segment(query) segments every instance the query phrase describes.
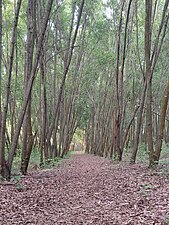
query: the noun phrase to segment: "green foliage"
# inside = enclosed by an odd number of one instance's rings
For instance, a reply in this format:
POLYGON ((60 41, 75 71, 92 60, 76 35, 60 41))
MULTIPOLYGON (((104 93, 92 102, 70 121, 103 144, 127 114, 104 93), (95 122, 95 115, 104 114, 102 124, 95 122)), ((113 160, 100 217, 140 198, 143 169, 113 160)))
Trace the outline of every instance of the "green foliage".
POLYGON ((64 154, 64 159, 68 159, 72 156, 73 152, 74 151, 68 151, 68 152, 65 156, 64 154))
MULTIPOLYGON (((50 169, 56 166, 58 166, 62 164, 62 158, 58 157, 51 159, 47 160, 49 161, 44 161, 43 165, 41 167, 40 164, 40 156, 39 149, 33 149, 32 154, 30 160, 28 172, 30 171, 34 171, 38 169, 50 169)), ((16 182, 17 184, 20 181, 21 177, 20 171, 21 159, 21 155, 19 154, 17 154, 14 159, 12 173, 12 181, 16 182)), ((70 158, 72 156, 73 152, 69 151, 68 152, 64 157, 66 159, 70 158)))
POLYGON ((166 216, 164 220, 164 225, 169 225, 169 216, 166 216))
POLYGON ((169 166, 169 148, 168 144, 163 143, 162 148, 161 156, 160 159, 159 164, 163 164, 167 166, 169 166))
POLYGON ((145 184, 141 187, 146 190, 151 189, 157 188, 156 187, 156 186, 149 184, 145 184))
MULTIPOLYGON (((104 96, 106 95, 105 101, 99 115, 99 122, 105 116, 104 113, 108 111, 110 104, 114 109, 115 103, 115 96, 117 48, 117 34, 120 15, 120 2, 113 0, 108 1, 104 5, 102 1, 97 0, 95 1, 86 1, 83 12, 70 66, 67 79, 64 88, 64 94, 63 101, 67 102, 77 85, 78 86, 72 107, 77 119, 78 128, 74 136, 76 140, 81 142, 83 138, 83 132, 88 125, 92 109, 96 111, 104 96), (82 56, 78 70, 77 67, 78 61, 82 56), (113 14, 108 16, 108 11, 113 14)), ((47 111, 47 127, 51 122, 53 110, 56 104, 64 68, 65 53, 67 52, 68 40, 72 17, 73 1, 68 0, 61 2, 58 9, 54 1, 54 3, 48 25, 43 48, 45 71, 45 80, 47 111), (56 71, 56 87, 54 87, 54 77, 56 71), (55 99, 54 96, 53 89, 55 89, 55 99), (56 58, 56 69, 54 66, 56 58)), ((145 39, 144 35, 145 25, 145 3, 140 1, 133 3, 129 19, 127 34, 126 59, 124 67, 123 81, 123 90, 124 100, 126 103, 124 129, 128 124, 134 107, 139 103, 143 85, 143 75, 141 71, 140 63, 145 70, 145 50, 144 45, 145 39), (138 44, 137 41, 137 21, 138 23, 138 44), (136 6, 137 4, 138 22, 136 16, 136 6)), ((10 95, 10 99, 7 122, 7 129, 11 140, 11 133, 12 107, 15 103, 14 122, 14 128, 16 128, 18 117, 24 98, 24 90, 25 51, 27 32, 26 16, 27 0, 22 3, 17 30, 17 40, 15 46, 15 50, 10 95)), ((10 45, 14 16, 14 1, 5 0, 3 3, 3 31, 2 42, 3 46, 2 75, 2 88, 1 99, 5 98, 7 73, 10 53, 10 45)), ((169 36, 167 32, 153 76, 153 111, 159 112, 163 90, 168 78, 168 56, 169 36)), ((32 94, 31 105, 33 133, 40 130, 41 116, 41 76, 39 68, 34 84, 32 94)), ((152 37, 152 52, 157 35, 161 19, 164 1, 159 1, 158 8, 153 26, 152 37)), ((124 43, 124 29, 127 12, 127 5, 128 1, 126 1, 122 17, 121 41, 120 48, 121 53, 119 69, 121 67, 124 43)), ((148 160, 148 154, 145 143, 141 143, 138 152, 138 161, 144 162, 148 160)), ((30 163, 30 167, 35 164, 39 165, 40 161, 39 149, 33 149, 30 163)), ((18 153, 14 159, 13 172, 17 173, 19 169, 21 157, 18 153)), ((59 158, 44 164, 44 168, 49 168, 61 162, 59 158)), ((73 33, 77 22, 77 17, 81 1, 78 0, 75 11, 75 20, 73 26, 73 33)), ((41 22, 37 15, 37 39, 40 31, 41 22)), ((113 109, 110 121, 108 126, 113 126, 113 109)), ((22 149, 22 132, 19 145, 21 145, 19 151, 22 149)), ((168 164, 168 159, 166 161, 161 159, 160 163, 168 164)), ((163 152, 168 151, 167 146, 163 146, 163 152)), ((43 13, 47 2, 44 1, 45 5, 41 9, 43 13)), ((40 139, 40 132, 38 132, 38 143, 40 139)), ((34 49, 34 55, 36 51, 36 43, 34 49)), ((9 153, 6 148, 6 155, 9 153)), ((59 139, 58 133, 56 138, 59 139)))

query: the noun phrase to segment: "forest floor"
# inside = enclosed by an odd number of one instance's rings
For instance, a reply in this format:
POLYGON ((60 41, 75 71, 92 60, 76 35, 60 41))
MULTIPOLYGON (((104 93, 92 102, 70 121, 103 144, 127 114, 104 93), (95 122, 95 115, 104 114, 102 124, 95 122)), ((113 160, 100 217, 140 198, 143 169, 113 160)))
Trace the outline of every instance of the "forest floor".
POLYGON ((110 160, 95 156, 83 154, 75 154, 69 159, 64 159, 60 165, 53 169, 33 172, 22 178, 17 184, 9 183, 0 183, 0 225, 11 225, 18 224, 23 225, 25 224, 52 225, 56 224, 61 225, 80 225, 84 224, 101 225, 126 225, 135 225, 144 224, 146 225, 169 224, 169 178, 167 170, 164 167, 155 171, 148 170, 146 166, 142 164, 128 165, 130 164, 113 164, 110 160))

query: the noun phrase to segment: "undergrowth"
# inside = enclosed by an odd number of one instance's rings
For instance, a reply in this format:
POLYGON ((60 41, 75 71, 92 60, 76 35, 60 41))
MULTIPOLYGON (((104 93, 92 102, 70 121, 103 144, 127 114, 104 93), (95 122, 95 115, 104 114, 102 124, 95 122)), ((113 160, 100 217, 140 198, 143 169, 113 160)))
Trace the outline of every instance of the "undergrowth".
MULTIPOLYGON (((146 144, 145 143, 141 143, 138 148, 136 160, 136 162, 143 163, 148 163, 149 159, 149 156, 146 144)), ((161 155, 160 158, 159 165, 168 165, 169 167, 169 144, 164 143, 162 147, 161 155)), ((132 148, 130 145, 128 148, 124 150, 124 157, 123 157, 125 161, 129 161, 130 159, 132 148)))
MULTIPOLYGON (((32 153, 31 156, 28 169, 28 172, 42 169, 50 169, 61 164, 63 159, 67 159, 70 158, 73 152, 71 151, 68 152, 63 158, 59 157, 55 157, 54 159, 49 159, 48 161, 44 161, 43 165, 40 165, 40 155, 39 151, 35 149, 32 153)), ((14 178, 15 176, 17 180, 18 178, 16 177, 20 176, 20 171, 21 159, 21 155, 19 154, 14 157, 14 158, 12 170, 12 174, 14 178)))

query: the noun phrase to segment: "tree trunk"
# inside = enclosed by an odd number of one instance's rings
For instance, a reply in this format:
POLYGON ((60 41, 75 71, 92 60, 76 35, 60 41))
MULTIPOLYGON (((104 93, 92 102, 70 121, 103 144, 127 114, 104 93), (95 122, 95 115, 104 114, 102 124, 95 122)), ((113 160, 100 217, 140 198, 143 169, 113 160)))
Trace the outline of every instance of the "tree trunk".
POLYGON ((144 86, 141 97, 140 103, 140 107, 139 109, 137 122, 136 133, 134 139, 134 144, 132 150, 130 161, 130 163, 135 163, 138 149, 139 141, 140 134, 141 130, 141 128, 143 117, 143 112, 145 100, 147 85, 146 81, 144 84, 144 86))
POLYGON ((154 159, 156 164, 158 164, 160 157, 161 150, 163 139, 165 124, 165 120, 166 116, 167 108, 169 97, 169 81, 168 79, 168 83, 164 92, 163 98, 162 101, 161 111, 159 119, 158 133, 156 146, 155 151, 154 159))
POLYGON ((126 130, 123 141, 122 146, 122 152, 123 152, 125 144, 127 140, 128 134, 133 121, 135 117, 137 111, 139 107, 140 106, 137 106, 134 111, 132 116, 131 117, 130 121, 126 129, 126 130))
POLYGON ((1 131, 0 138, 0 154, 2 159, 1 160, 3 164, 1 166, 1 174, 2 176, 7 178, 9 177, 8 174, 9 168, 7 168, 7 165, 4 165, 5 153, 5 140, 6 124, 8 108, 9 98, 11 85, 11 81, 13 64, 14 56, 14 52, 16 37, 17 28, 19 16, 20 9, 22 1, 23 0, 19 0, 17 3, 17 7, 15 15, 13 28, 11 41, 10 56, 10 60, 7 75, 6 92, 4 102, 4 107, 2 115, 1 131))
MULTIPOLYGON (((27 31, 28 29, 27 38, 26 51, 25 70, 25 85, 24 83, 25 88, 24 88, 26 91, 29 80, 32 68, 33 57, 34 49, 35 36, 36 22, 36 5, 35 1, 31 0, 28 1, 27 12, 27 31)), ((26 174, 27 173, 27 169, 32 148, 33 140, 32 130, 31 119, 31 94, 30 94, 26 111, 23 124, 23 144, 22 153, 21 170, 22 174, 26 174)), ((26 96, 26 92, 25 90, 25 94, 26 96)))
POLYGON ((8 170, 8 174, 5 176, 9 176, 7 177, 10 178, 11 171, 14 154, 15 153, 18 142, 18 140, 21 128, 23 121, 24 116, 26 111, 29 99, 29 97, 31 93, 34 81, 36 76, 37 68, 41 52, 41 50, 43 42, 46 29, 49 17, 50 14, 53 1, 54 0, 48 0, 48 2, 45 16, 44 20, 42 24, 42 29, 39 38, 37 49, 35 57, 34 62, 32 69, 31 74, 27 87, 26 93, 23 104, 21 112, 19 116, 18 123, 16 129, 16 130, 10 150, 7 163, 9 169, 8 170))
MULTIPOLYGON (((1 128, 2 116, 1 101, 1 97, 2 93, 1 92, 2 92, 1 87, 2 71, 2 0, 0 0, 0 138, 1 140, 1 128)), ((0 174, 3 174, 3 169, 5 160, 4 153, 3 149, 1 147, 0 149, 0 174)))
POLYGON ((146 69, 145 76, 147 84, 147 91, 146 118, 146 128, 147 140, 149 156, 149 164, 150 168, 153 164, 154 158, 153 133, 153 129, 152 124, 153 124, 152 117, 152 82, 151 63, 151 32, 152 32, 151 28, 152 6, 152 0, 146 0, 145 11, 146 12, 145 19, 145 51, 146 69))
MULTIPOLYGON (((74 34, 73 39, 70 46, 70 42, 68 42, 68 51, 65 56, 65 64, 62 79, 59 91, 58 96, 57 102, 53 113, 51 125, 50 125, 48 134, 47 139, 47 148, 50 144, 50 140, 52 136, 53 130, 55 126, 55 121, 57 117, 58 111, 59 113, 60 104, 62 96, 64 89, 66 79, 69 69, 72 58, 73 53, 74 45, 75 44, 78 31, 82 14, 84 4, 85 0, 82 0, 81 5, 79 9, 79 14, 77 20, 77 22, 74 34)), ((71 27, 70 32, 69 39, 71 38, 72 30, 74 28, 72 27, 71 27)), ((73 21, 72 22, 71 26, 72 26, 73 26, 73 21)), ((74 14, 73 17, 74 19, 74 14)))
POLYGON ((41 94, 40 98, 41 100, 40 104, 41 110, 41 117, 40 134, 40 165, 42 166, 44 162, 43 157, 44 155, 46 159, 48 154, 45 152, 44 152, 46 148, 45 149, 46 141, 46 120, 47 122, 46 113, 46 91, 45 80, 45 76, 43 58, 43 53, 42 53, 40 61, 40 66, 41 82, 41 94))
MULTIPOLYGON (((114 147, 114 158, 120 161, 121 161, 122 156, 120 142, 120 128, 121 118, 120 113, 121 115, 120 104, 120 97, 121 97, 119 93, 123 91, 121 89, 119 92, 119 72, 120 58, 120 54, 121 36, 122 21, 122 17, 124 6, 124 2, 125 2, 124 0, 121 6, 120 17, 120 18, 118 30, 117 43, 117 50, 116 67, 116 92, 115 101, 116 103, 114 115, 115 115, 114 124, 115 122, 114 127, 115 128, 114 131, 115 138, 114 147)), ((121 87, 122 89, 122 86, 121 87)))

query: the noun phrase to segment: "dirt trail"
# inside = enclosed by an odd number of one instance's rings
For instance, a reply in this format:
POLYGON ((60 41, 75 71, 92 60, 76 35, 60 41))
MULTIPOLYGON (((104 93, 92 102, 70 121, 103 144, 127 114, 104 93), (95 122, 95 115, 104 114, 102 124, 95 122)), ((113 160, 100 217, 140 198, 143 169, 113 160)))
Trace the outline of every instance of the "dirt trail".
POLYGON ((5 186, 0 183, 0 225, 11 225, 18 224, 22 225, 26 224, 51 225, 57 224, 60 225, 80 225, 84 224, 108 225, 119 225, 132 224, 136 225, 143 224, 147 225, 156 224, 169 224, 169 197, 169 178, 148 171, 146 167, 142 165, 127 165, 119 164, 113 165, 111 161, 96 156, 86 155, 79 155, 75 154, 71 159, 65 159, 60 167, 47 171, 42 171, 30 174, 21 180, 23 181, 18 186, 10 185, 5 186))

